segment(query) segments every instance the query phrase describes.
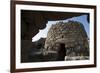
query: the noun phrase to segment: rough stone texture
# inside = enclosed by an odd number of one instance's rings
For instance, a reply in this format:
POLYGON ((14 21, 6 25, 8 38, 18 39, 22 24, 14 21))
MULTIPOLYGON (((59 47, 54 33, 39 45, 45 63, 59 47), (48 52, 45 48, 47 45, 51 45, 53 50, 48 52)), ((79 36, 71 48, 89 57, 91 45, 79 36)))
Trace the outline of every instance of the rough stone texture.
POLYGON ((69 57, 78 56, 89 56, 89 48, 88 37, 85 30, 83 25, 81 23, 74 21, 71 21, 67 22, 61 22, 57 23, 54 25, 52 25, 47 35, 47 37, 45 43, 45 47, 46 53, 49 51, 54 51, 59 55, 57 56, 61 57, 61 53, 62 53, 64 58, 66 57, 64 56, 71 56, 69 57), (63 50, 64 49, 66 50, 63 50), (64 52, 61 52, 62 51, 64 52))
POLYGON ((35 36, 39 31, 39 29, 44 29, 46 27, 46 23, 49 21, 63 20, 66 19, 71 18, 77 16, 84 15, 82 14, 90 15, 86 13, 78 13, 64 12, 58 12, 44 11, 39 11, 25 10, 21 10, 21 34, 22 32, 21 36, 23 40, 27 40, 25 39, 30 40, 31 40, 31 38, 35 36))
POLYGON ((89 14, 87 13, 78 13, 64 12, 58 12, 44 11, 40 11, 26 10, 21 10, 21 50, 22 48, 21 52, 22 50, 21 54, 21 58, 22 62, 27 62, 27 58, 28 60, 27 55, 28 54, 27 51, 32 45, 31 41, 32 43, 32 37, 33 37, 38 33, 40 29, 44 29, 46 27, 46 23, 49 21, 62 20, 67 19, 73 17, 79 16, 84 14, 88 15, 89 18, 89 14))

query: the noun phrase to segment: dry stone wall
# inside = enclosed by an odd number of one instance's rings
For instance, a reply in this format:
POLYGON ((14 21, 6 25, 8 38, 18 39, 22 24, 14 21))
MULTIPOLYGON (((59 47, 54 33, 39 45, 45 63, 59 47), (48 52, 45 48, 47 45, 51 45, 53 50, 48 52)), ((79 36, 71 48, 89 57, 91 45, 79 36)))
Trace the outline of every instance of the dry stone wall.
POLYGON ((87 55, 89 56, 89 44, 88 40, 89 42, 88 37, 87 35, 84 27, 83 24, 79 23, 81 22, 74 21, 70 21, 68 22, 59 22, 51 26, 50 30, 48 32, 47 37, 45 42, 45 46, 44 46, 47 52, 48 51, 56 51, 56 52, 58 51, 61 44, 64 44, 65 46, 66 52, 66 56, 70 55, 74 56, 73 55, 78 55, 76 56, 80 55, 78 56, 83 55, 84 57, 84 55, 88 56, 87 55), (68 49, 70 49, 69 52, 70 50, 70 54, 68 54, 68 49), (74 54, 72 55, 73 52, 74 54))

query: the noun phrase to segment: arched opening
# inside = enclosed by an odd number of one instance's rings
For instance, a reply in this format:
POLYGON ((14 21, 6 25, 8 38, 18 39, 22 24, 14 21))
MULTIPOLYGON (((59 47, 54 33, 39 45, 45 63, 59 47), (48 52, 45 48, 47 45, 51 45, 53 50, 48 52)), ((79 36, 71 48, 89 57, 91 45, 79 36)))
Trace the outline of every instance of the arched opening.
POLYGON ((65 44, 63 43, 61 43, 58 49, 58 55, 57 60, 59 61, 63 61, 65 59, 66 51, 65 44))

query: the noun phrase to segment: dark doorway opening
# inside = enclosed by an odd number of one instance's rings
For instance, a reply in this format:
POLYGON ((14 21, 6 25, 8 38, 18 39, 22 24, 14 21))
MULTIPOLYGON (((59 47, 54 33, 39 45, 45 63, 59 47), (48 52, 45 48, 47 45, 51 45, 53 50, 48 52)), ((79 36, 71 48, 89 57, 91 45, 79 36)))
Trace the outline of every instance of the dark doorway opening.
POLYGON ((58 48, 58 56, 57 60, 59 61, 63 61, 64 60, 66 55, 66 51, 65 44, 63 43, 59 45, 61 46, 58 48))

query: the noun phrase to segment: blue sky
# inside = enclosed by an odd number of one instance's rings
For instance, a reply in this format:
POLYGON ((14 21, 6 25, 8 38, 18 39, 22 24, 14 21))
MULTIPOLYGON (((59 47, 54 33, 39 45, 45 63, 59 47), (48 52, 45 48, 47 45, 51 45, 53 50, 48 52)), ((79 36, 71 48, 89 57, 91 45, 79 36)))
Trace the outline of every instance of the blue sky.
POLYGON ((87 15, 83 15, 81 16, 75 17, 64 20, 54 21, 48 21, 47 25, 46 23, 46 28, 42 30, 39 30, 39 33, 35 35, 32 39, 32 42, 39 40, 41 38, 46 38, 47 36, 48 30, 49 30, 51 26, 60 21, 67 22, 70 20, 77 21, 83 24, 84 27, 88 36, 89 37, 90 37, 89 28, 90 30, 89 24, 87 20, 87 15))

